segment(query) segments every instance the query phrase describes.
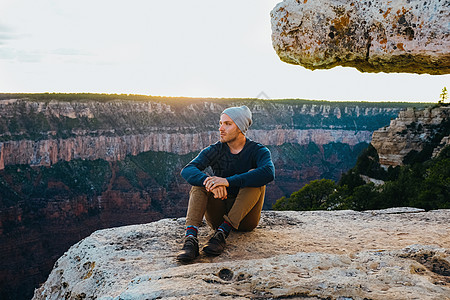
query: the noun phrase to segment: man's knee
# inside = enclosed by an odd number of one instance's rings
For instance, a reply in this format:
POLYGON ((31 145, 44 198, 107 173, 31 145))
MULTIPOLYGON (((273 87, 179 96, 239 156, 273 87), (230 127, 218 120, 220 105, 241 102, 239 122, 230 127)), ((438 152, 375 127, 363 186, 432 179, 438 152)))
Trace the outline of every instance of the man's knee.
POLYGON ((265 191, 265 185, 260 187, 249 187, 241 188, 239 192, 238 196, 240 200, 235 209, 231 212, 227 216, 235 228, 240 231, 250 231, 254 229, 258 225, 264 201, 265 191))
POLYGON ((241 222, 237 230, 240 231, 246 232, 251 231, 256 228, 259 223, 259 218, 255 221, 256 220, 251 220, 247 222, 246 220, 243 220, 243 222, 241 222))
POLYGON ((200 186, 192 186, 190 190, 189 195, 190 201, 199 198, 203 199, 208 197, 208 193, 205 188, 206 187, 200 186))
POLYGON ((239 191, 238 195, 246 194, 247 196, 264 197, 265 191, 265 186, 260 186, 262 187, 244 187, 239 189, 239 191))
POLYGON ((199 192, 204 193, 206 194, 207 192, 205 187, 203 186, 192 186, 190 190, 190 193, 194 193, 199 192))

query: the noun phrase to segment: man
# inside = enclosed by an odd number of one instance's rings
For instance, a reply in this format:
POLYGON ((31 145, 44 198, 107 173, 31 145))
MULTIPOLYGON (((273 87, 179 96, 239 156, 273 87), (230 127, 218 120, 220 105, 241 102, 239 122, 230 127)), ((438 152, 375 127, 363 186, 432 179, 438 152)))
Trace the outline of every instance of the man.
POLYGON ((177 259, 182 262, 190 262, 199 255, 199 248, 197 236, 198 228, 204 217, 211 228, 215 230, 214 234, 209 240, 203 250, 208 255, 218 255, 222 253, 226 243, 226 239, 232 229, 246 231, 253 230, 259 222, 265 194, 265 185, 274 180, 274 167, 269 150, 264 146, 249 139, 245 135, 248 128, 252 123, 252 114, 247 106, 227 108, 222 112, 219 123, 220 141, 206 148, 181 171, 181 176, 192 185, 190 193, 186 222, 186 230, 183 248, 177 255, 177 259), (211 167, 214 176, 207 175, 204 171, 207 167, 211 167))

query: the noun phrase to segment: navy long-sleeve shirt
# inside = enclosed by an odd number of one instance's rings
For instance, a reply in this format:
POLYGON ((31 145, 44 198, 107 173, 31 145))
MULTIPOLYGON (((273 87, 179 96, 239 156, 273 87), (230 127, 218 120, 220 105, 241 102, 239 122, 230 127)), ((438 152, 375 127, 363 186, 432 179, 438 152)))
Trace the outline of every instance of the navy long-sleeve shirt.
POLYGON ((209 176, 203 172, 207 167, 211 167, 215 176, 226 178, 229 183, 228 192, 231 196, 236 196, 240 187, 259 187, 267 184, 275 179, 275 169, 271 157, 270 151, 264 146, 247 138, 243 149, 237 154, 232 154, 227 144, 218 142, 202 150, 199 155, 183 168, 181 172, 182 177, 190 184, 196 186, 203 186, 203 182, 209 176))

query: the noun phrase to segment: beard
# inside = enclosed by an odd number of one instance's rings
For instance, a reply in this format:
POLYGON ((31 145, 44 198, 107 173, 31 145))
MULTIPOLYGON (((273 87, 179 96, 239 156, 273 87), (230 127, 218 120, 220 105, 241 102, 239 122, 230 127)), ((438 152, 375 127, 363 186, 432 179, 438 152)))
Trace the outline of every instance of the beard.
POLYGON ((228 143, 232 142, 236 140, 238 136, 238 133, 234 134, 232 134, 228 133, 228 134, 223 135, 225 136, 220 136, 220 137, 219 141, 223 143, 228 143))

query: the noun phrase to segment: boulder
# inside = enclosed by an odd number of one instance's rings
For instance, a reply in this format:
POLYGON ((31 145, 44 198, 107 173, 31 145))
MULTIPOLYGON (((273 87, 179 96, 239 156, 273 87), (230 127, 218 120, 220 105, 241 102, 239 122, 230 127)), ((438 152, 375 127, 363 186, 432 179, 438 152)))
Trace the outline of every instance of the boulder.
POLYGON ((273 46, 282 61, 293 64, 297 64, 309 69, 328 69, 337 66, 353 67, 362 72, 394 72, 438 74, 450 74, 450 12, 448 0, 391 0, 370 0, 366 1, 346 0, 284 0, 271 11, 273 46))

